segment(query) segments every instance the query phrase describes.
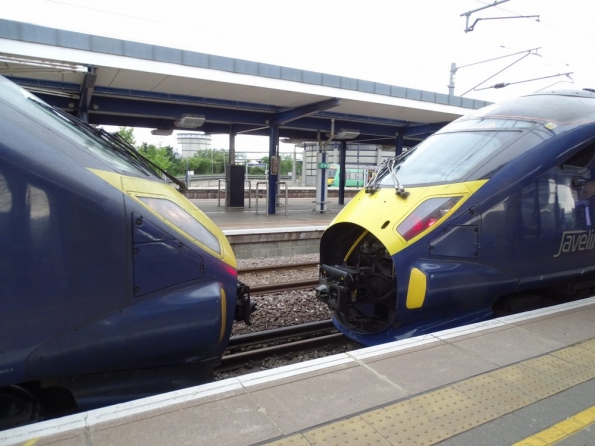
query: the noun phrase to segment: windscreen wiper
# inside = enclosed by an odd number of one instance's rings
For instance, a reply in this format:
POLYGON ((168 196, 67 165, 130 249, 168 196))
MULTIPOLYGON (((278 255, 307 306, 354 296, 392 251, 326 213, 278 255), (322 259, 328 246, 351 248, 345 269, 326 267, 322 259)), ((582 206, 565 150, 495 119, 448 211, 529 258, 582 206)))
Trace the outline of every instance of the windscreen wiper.
POLYGON ((163 174, 178 186, 178 190, 183 193, 188 191, 186 184, 164 170, 147 158, 141 154, 129 143, 118 134, 112 134, 101 128, 96 128, 72 115, 56 107, 52 107, 41 101, 34 101, 40 106, 45 108, 59 117, 66 120, 77 128, 94 137, 98 137, 108 144, 107 146, 133 164, 142 172, 149 176, 149 172, 158 177, 163 174))
POLYGON ((365 193, 372 194, 376 192, 380 189, 380 180, 389 172, 387 168, 387 159, 378 166, 376 173, 366 184, 365 189, 365 193))
POLYGON ((95 131, 97 131, 99 136, 106 140, 110 145, 114 145, 126 151, 128 154, 149 167, 156 173, 163 174, 178 186, 178 190, 183 193, 188 191, 187 185, 183 182, 175 177, 141 154, 127 141, 118 133, 110 133, 101 128, 96 128, 95 131))
POLYGON ((365 192, 372 194, 380 189, 380 182, 383 177, 390 175, 393 180, 393 183, 395 187, 396 195, 403 197, 407 197, 409 194, 400 183, 397 176, 397 172, 400 167, 400 163, 407 154, 402 154, 394 158, 388 159, 382 162, 378 168, 376 176, 366 184, 365 192))
POLYGON ((390 160, 393 162, 389 164, 390 173, 393 179, 394 185, 395 187, 396 195, 403 197, 406 197, 410 194, 405 189, 400 183, 397 176, 397 172, 400 168, 397 162, 397 158, 390 160))

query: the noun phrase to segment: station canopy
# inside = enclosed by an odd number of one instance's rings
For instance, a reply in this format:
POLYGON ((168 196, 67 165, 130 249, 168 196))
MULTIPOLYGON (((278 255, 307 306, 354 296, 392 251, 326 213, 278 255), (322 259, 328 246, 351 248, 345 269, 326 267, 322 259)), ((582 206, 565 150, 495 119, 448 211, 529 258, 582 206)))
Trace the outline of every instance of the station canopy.
POLYGON ((395 146, 399 137, 404 147, 413 146, 456 118, 489 104, 483 101, 334 75, 106 37, 0 19, 0 73, 48 102, 93 124, 151 128, 154 134, 168 135, 175 130, 200 131, 209 134, 241 134, 270 136, 270 126, 277 126, 280 141, 297 144, 304 141, 350 140, 368 144, 395 146))

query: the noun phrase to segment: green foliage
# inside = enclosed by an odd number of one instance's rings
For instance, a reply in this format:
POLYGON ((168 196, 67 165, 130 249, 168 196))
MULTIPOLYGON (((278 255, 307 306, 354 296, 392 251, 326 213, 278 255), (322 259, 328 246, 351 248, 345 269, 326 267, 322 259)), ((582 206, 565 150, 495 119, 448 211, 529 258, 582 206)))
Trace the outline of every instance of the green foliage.
MULTIPOLYGON (((280 156, 280 175, 286 176, 293 171, 293 155, 284 154, 280 156)), ((255 168, 250 168, 249 173, 255 175, 260 175, 265 174, 265 168, 253 167, 255 168)), ((296 168, 296 175, 299 176, 301 175, 302 163, 298 161, 296 168)), ((260 159, 259 162, 267 164, 267 166, 270 166, 269 157, 265 156, 260 159)))
MULTIPOLYGON (((180 157, 171 146, 159 147, 151 144, 143 143, 136 148, 140 153, 164 170, 173 175, 178 176, 185 175, 187 169, 194 172, 195 175, 219 174, 223 174, 225 164, 228 163, 228 152, 222 149, 204 149, 200 150, 193 156, 187 159, 180 157)), ((293 156, 285 154, 280 156, 280 175, 286 175, 293 170, 293 156)), ((135 147, 134 128, 121 127, 117 132, 121 137, 135 147)), ((265 169, 256 167, 250 168, 249 173, 255 175, 261 175, 265 174, 265 169)), ((270 167, 269 158, 270 157, 266 156, 257 161, 267 164, 270 167)), ((301 175, 302 162, 297 162, 297 176, 301 175)))
POLYGON ((120 128, 116 133, 120 135, 123 139, 133 146, 135 146, 136 142, 133 134, 134 130, 133 128, 121 127, 120 128))
MULTIPOLYGON (((280 171, 281 175, 288 175, 291 171, 292 173, 293 165, 293 156, 291 155, 281 155, 280 164, 280 171)), ((301 163, 299 163, 296 167, 297 172, 295 173, 299 176, 301 172, 301 163)))
POLYGON ((173 148, 171 146, 161 147, 157 147, 151 144, 144 143, 136 149, 144 156, 160 167, 160 168, 169 172, 169 173, 173 173, 172 167, 175 165, 176 159, 173 148))

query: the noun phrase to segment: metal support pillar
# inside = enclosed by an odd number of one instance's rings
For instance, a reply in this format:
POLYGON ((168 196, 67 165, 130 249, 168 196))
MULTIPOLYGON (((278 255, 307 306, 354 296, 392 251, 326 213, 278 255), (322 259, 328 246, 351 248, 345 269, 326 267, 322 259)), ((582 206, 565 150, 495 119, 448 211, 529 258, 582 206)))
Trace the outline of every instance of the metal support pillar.
MULTIPOLYGON (((274 215, 276 212, 276 203, 278 176, 278 170, 273 173, 273 159, 278 156, 278 147, 279 125, 271 125, 269 128, 269 165, 268 188, 268 204, 267 215, 274 215)), ((277 165, 280 170, 280 161, 277 165)))
POLYGON ((320 151, 317 158, 318 159, 316 182, 316 200, 315 202, 316 206, 314 211, 319 213, 323 213, 327 211, 327 188, 328 186, 326 169, 319 166, 325 165, 327 157, 326 147, 323 146, 322 148, 319 148, 320 151))
POLYGON ((228 161, 230 165, 234 165, 235 163, 235 138, 237 134, 237 133, 234 128, 234 124, 230 124, 229 139, 229 161, 228 161))
POLYGON ((96 68, 95 66, 88 66, 82 85, 80 93, 80 97, 78 107, 78 118, 83 121, 88 123, 89 121, 88 111, 96 82, 97 79, 96 68))
POLYGON ((341 141, 339 156, 339 162, 340 166, 339 170, 340 174, 339 180, 339 188, 338 205, 344 205, 344 200, 346 177, 346 161, 347 143, 346 139, 341 141))
POLYGON ((398 133, 396 136, 396 145, 395 156, 398 156, 402 154, 403 152, 403 138, 402 133, 398 133))
POLYGON ((235 138, 237 133, 234 128, 233 124, 229 126, 229 152, 227 164, 225 167, 225 175, 226 181, 225 185, 226 191, 226 207, 244 207, 244 186, 245 176, 241 167, 242 172, 239 172, 239 166, 235 166, 235 138))
POLYGON ((294 144, 293 153, 292 173, 292 181, 294 185, 297 184, 297 164, 296 151, 296 147, 294 144))

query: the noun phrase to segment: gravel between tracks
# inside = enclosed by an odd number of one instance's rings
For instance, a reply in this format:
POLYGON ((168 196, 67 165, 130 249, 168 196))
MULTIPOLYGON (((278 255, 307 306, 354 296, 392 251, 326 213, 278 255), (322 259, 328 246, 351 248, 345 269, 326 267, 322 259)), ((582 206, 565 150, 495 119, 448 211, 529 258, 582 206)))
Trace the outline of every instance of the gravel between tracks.
MULTIPOLYGON (((251 317, 253 324, 249 326, 241 322, 235 322, 232 331, 232 336, 317 321, 331 318, 331 312, 325 304, 317 300, 313 290, 299 290, 287 292, 256 296, 251 297, 257 306, 257 310, 251 317)), ((261 273, 241 274, 240 279, 249 286, 253 286, 317 278, 318 274, 317 268, 301 268, 294 270, 288 270, 265 274, 261 273)), ((318 253, 312 255, 299 255, 288 257, 279 257, 246 259, 238 260, 238 269, 287 264, 319 261, 318 253)))
MULTIPOLYGON (((300 290, 252 297, 258 308, 252 316, 252 325, 248 326, 241 322, 235 322, 232 331, 232 336, 328 319, 333 315, 326 305, 316 299, 314 291, 300 290)), ((350 342, 344 345, 338 346, 330 345, 316 350, 285 355, 280 357, 274 356, 265 359, 257 363, 246 363, 242 368, 231 371, 216 373, 215 379, 219 380, 247 373, 273 368, 353 350, 362 346, 354 342, 350 342)), ((240 280, 250 286, 309 279, 318 277, 318 268, 300 268, 292 271, 287 270, 266 274, 257 273, 240 275, 240 280)), ((314 262, 319 260, 319 254, 299 255, 287 257, 280 257, 245 259, 238 260, 238 269, 297 263, 314 262)))

